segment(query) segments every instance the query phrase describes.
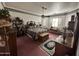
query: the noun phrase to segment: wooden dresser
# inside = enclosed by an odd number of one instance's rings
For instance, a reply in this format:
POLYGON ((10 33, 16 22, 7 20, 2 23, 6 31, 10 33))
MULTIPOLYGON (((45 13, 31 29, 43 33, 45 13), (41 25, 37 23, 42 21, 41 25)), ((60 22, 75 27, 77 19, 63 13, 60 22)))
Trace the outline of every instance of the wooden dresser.
POLYGON ((0 20, 0 55, 4 55, 2 56, 7 55, 17 55, 17 51, 16 40, 16 33, 11 30, 11 25, 13 25, 9 22, 4 20, 0 20))

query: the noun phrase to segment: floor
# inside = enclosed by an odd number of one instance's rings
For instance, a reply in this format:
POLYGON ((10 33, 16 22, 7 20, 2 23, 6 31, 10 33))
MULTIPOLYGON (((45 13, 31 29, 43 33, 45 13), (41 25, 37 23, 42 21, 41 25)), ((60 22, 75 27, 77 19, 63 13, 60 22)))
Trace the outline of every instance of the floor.
MULTIPOLYGON (((21 36, 23 37, 18 37, 17 40, 17 45, 18 51, 17 49, 18 53, 18 56, 48 56, 48 54, 38 46, 40 46, 41 43, 42 45, 42 43, 34 41, 30 38, 26 36, 21 36)), ((59 36, 51 33, 49 33, 49 37, 51 39, 52 38, 54 39, 59 36)))

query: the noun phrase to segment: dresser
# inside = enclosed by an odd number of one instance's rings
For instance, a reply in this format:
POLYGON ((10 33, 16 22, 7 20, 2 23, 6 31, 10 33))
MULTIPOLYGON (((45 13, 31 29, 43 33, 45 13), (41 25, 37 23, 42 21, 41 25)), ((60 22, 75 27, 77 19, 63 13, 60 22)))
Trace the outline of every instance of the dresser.
POLYGON ((9 22, 4 20, 0 20, 0 55, 4 56, 9 55, 17 55, 17 51, 16 40, 16 34, 11 28, 12 23, 9 22))

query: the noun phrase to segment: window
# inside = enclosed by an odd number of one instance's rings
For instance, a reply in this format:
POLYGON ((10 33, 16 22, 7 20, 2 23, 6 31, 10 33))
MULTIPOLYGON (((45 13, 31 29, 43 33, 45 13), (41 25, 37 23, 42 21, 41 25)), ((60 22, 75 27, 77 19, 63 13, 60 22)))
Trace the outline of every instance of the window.
POLYGON ((58 18, 54 18, 52 21, 52 27, 58 27, 58 18))

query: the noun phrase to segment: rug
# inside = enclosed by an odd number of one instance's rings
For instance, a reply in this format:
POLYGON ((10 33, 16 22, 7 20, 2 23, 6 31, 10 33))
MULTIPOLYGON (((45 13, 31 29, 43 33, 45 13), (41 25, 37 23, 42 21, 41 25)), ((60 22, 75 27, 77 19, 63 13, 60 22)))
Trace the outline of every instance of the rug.
POLYGON ((52 40, 48 39, 48 40, 44 42, 44 43, 40 45, 41 49, 43 50, 51 56, 55 53, 55 42, 52 40))

